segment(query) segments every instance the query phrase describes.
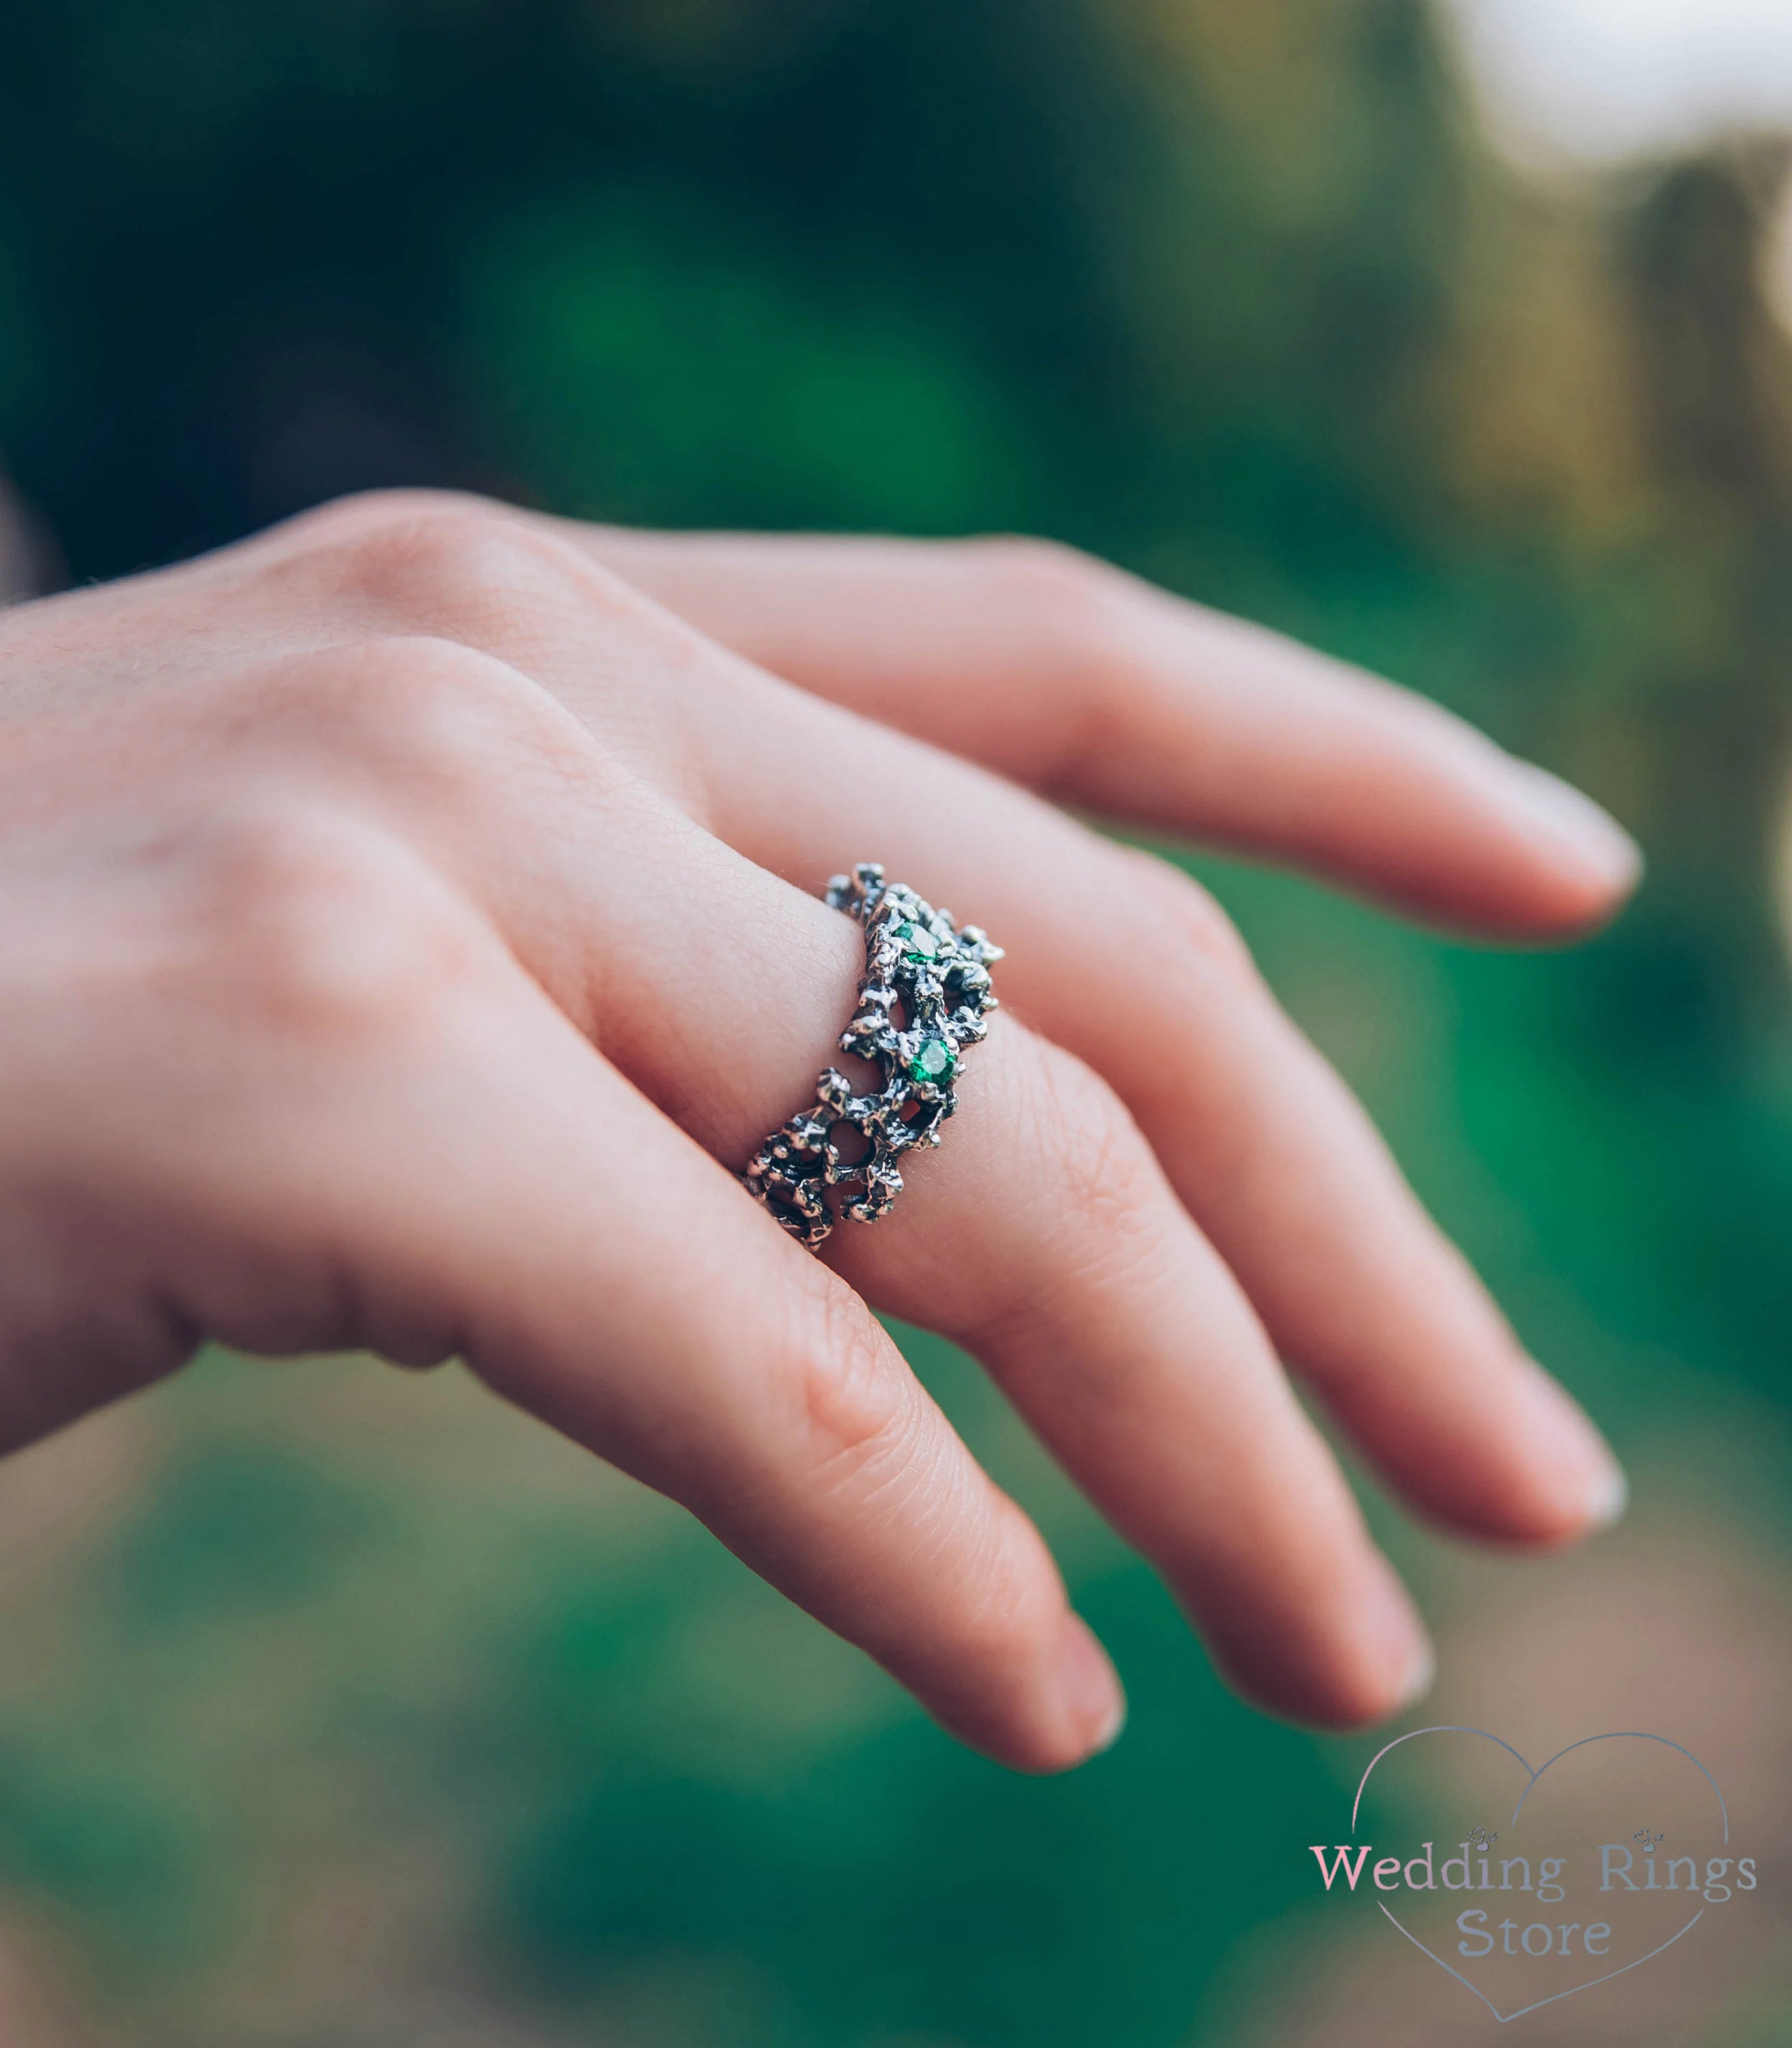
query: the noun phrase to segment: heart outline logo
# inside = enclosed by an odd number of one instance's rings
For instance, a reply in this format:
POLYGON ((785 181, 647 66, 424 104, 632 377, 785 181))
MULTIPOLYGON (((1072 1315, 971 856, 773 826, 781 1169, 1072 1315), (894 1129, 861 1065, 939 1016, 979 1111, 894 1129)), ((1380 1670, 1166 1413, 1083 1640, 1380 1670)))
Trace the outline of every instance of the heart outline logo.
MULTIPOLYGON (((1356 1836, 1363 1796, 1375 1767, 1394 1750, 1422 1736, 1441 1733, 1470 1733, 1491 1742, 1509 1755, 1526 1774, 1526 1781, 1507 1825, 1515 1827, 1532 1790, 1552 1766, 1573 1751, 1597 1743, 1616 1740, 1639 1740, 1660 1744, 1687 1758, 1704 1777, 1716 1799, 1722 1826, 1721 1840, 1727 1846, 1730 1833, 1727 1804, 1712 1774, 1693 1752, 1668 1738, 1642 1731, 1612 1731, 1580 1739, 1559 1750, 1534 1769, 1516 1748, 1489 1731, 1463 1724, 1439 1724, 1408 1732, 1384 1745, 1369 1762, 1359 1783, 1352 1812, 1352 1835, 1356 1836)), ((1685 1937, 1705 1916, 1703 1906, 1676 1933, 1653 1949, 1612 1971, 1507 2013, 1501 2013, 1484 1992, 1422 1942, 1379 1899, 1378 1909, 1413 1945, 1480 2000, 1499 2023, 1503 2024, 1628 1972, 1658 1956, 1685 1937)))

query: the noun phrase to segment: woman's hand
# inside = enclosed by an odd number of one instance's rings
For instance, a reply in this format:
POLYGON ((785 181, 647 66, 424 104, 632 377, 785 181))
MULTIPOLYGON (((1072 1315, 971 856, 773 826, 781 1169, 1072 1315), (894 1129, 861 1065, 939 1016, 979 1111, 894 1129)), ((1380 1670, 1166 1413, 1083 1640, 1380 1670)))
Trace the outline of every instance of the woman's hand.
POLYGON ((1607 914, 1634 879, 1635 851, 1604 814, 1421 700, 1068 554, 1030 544, 687 539, 581 529, 452 496, 351 500, 191 565, 7 613, 0 626, 0 1438, 15 1445, 175 1367, 206 1337, 266 1354, 363 1345, 415 1365, 460 1352, 494 1387, 689 1508, 789 1596, 875 1655, 965 1740, 1023 1769, 1069 1766, 1112 1736, 1121 1694, 1034 1528, 978 1468, 870 1313, 882 1307, 973 1350, 1107 1515, 1162 1568, 1233 1681, 1269 1708, 1336 1726, 1376 1719, 1423 1684, 1424 1634, 1277 1362, 1284 1355, 1409 1501, 1467 1533, 1527 1543, 1567 1539, 1616 1511, 1622 1480, 1592 1425, 1533 1362, 1416 1204, 1355 1103, 1274 1004, 1221 913, 1175 871, 1093 835, 1033 793, 1297 860, 1431 913, 1503 933, 1570 933, 1607 914), (961 1112, 887 1219, 804 1252, 731 1178, 764 1135, 806 1103, 853 1004, 861 935, 816 896, 827 875, 867 857, 1003 943, 1003 1014, 960 1080, 961 1112))

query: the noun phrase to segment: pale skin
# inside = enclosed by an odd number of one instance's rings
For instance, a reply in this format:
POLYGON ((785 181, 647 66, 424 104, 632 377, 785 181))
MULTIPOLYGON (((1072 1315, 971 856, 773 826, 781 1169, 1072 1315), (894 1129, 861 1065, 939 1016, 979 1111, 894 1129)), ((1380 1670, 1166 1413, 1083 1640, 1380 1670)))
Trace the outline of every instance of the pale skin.
POLYGON ((1371 1723, 1417 1695, 1429 1668, 1424 1630, 1286 1375, 1283 1361, 1392 1488, 1426 1518, 1473 1538, 1535 1546, 1572 1540, 1618 1511, 1623 1480, 1592 1424, 1521 1348, 1465 1264, 1421 1210, 1359 1107, 1277 1007, 1213 901, 1175 870, 1076 823, 1057 805, 1294 864, 1434 920, 1507 938, 1569 937, 1607 918, 1635 882, 1635 849, 1603 812, 1428 704, 1354 670, 1044 544, 673 536, 579 527, 468 498, 417 493, 348 500, 194 564, 0 615, 0 1446, 15 1447, 174 1370, 208 1339, 267 1356, 361 1347, 412 1366, 461 1355, 496 1391, 688 1507, 766 1579, 880 1662, 958 1736, 1019 1769, 1066 1768, 1113 1738, 1123 1695, 1031 1522, 983 1473, 873 1317, 876 1308, 936 1328, 976 1354, 1101 1511, 1161 1569, 1232 1684, 1270 1711, 1333 1728, 1371 1723), (807 1101, 853 1004, 862 939, 817 894, 831 873, 867 858, 1000 941, 1002 1010, 960 1076, 959 1112, 885 1220, 839 1228, 816 1257, 785 1235, 733 1179, 763 1135, 807 1101))

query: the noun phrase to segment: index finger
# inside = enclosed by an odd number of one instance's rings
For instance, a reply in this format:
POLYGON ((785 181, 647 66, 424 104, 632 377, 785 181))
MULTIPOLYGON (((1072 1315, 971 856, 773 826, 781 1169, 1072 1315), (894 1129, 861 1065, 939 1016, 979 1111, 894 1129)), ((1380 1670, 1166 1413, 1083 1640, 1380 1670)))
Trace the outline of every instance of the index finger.
POLYGON ((832 537, 650 533, 565 524, 559 529, 704 632, 808 689, 997 770, 1042 793, 1140 826, 1283 860, 1422 916, 1497 936, 1548 937, 1584 929, 1612 913, 1636 882, 1641 857, 1627 832, 1590 799, 1428 700, 1266 629, 1174 596, 1068 548, 1019 539, 941 543, 832 537))

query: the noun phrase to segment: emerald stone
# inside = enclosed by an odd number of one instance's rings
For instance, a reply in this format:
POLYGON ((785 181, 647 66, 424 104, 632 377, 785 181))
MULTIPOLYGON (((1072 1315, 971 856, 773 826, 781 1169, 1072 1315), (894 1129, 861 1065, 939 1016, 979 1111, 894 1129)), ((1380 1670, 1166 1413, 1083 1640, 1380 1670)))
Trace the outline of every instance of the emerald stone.
POLYGON ((894 936, 902 943, 906 952, 911 957, 931 960, 937 956, 940 943, 927 929, 907 920, 896 926, 894 936))
POLYGON ((950 1078, 958 1063, 956 1054, 944 1038, 933 1034, 923 1039, 906 1066, 910 1076, 917 1082, 937 1084, 950 1078))

